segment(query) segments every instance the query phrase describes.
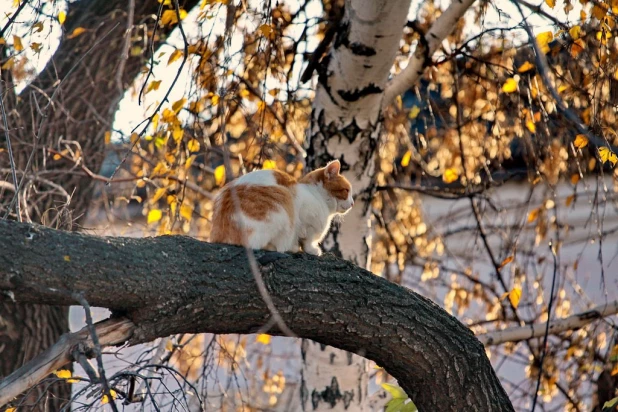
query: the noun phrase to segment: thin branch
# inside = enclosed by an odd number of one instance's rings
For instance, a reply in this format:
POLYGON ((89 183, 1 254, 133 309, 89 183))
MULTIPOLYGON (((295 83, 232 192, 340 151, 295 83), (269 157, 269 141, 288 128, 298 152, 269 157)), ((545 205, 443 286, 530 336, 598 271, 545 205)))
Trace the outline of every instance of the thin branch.
POLYGON ((384 93, 383 106, 390 104, 397 96, 403 93, 415 84, 419 79, 425 68, 430 62, 426 61, 426 56, 432 56, 439 47, 442 42, 457 26, 457 22, 472 5, 475 0, 456 0, 446 9, 434 23, 425 38, 426 42, 421 42, 417 46, 416 50, 409 60, 406 68, 389 82, 384 93), (428 51, 421 45, 427 43, 428 51))
POLYGON ((550 335, 555 335, 563 332, 577 330, 598 319, 618 314, 618 300, 595 307, 588 311, 573 315, 566 318, 544 323, 532 324, 521 327, 516 327, 477 335, 477 337, 485 346, 495 346, 507 342, 517 342, 544 336, 546 329, 550 335))

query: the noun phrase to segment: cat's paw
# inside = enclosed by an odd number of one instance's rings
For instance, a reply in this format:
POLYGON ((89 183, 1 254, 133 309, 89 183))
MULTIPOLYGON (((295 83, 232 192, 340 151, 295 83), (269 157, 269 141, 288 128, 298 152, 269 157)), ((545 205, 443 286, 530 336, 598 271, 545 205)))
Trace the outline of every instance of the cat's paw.
POLYGON ((303 248, 304 252, 309 254, 317 256, 321 256, 322 252, 320 248, 317 246, 308 243, 304 245, 303 244, 303 248))

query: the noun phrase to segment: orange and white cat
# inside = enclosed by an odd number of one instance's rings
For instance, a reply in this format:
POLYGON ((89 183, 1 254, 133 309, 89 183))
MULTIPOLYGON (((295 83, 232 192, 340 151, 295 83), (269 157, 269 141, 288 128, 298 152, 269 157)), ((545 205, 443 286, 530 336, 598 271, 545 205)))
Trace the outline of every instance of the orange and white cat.
POLYGON ((280 252, 297 251, 300 245, 306 253, 320 256, 321 252, 319 244, 325 236, 335 215, 344 214, 354 205, 350 182, 340 174, 340 162, 336 159, 323 168, 310 172, 298 181, 288 174, 275 170, 260 170, 249 173, 228 184, 220 191, 215 200, 210 238, 210 242, 244 245, 253 249, 275 250, 280 252))

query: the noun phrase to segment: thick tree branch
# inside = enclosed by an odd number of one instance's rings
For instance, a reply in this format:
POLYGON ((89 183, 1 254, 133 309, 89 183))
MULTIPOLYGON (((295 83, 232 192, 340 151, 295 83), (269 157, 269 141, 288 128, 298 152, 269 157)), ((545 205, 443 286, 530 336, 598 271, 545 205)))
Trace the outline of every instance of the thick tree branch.
MULTIPOLYGON (((114 313, 121 314, 135 325, 128 343, 135 344, 178 333, 253 333, 269 322, 270 314, 258 292, 243 249, 235 246, 209 244, 181 236, 137 239, 121 238, 103 238, 54 230, 10 221, 0 221, 0 289, 20 302, 74 305, 72 293, 81 293, 90 305, 110 308, 114 313)), ((345 261, 331 257, 318 258, 304 254, 287 255, 273 252, 255 251, 267 289, 286 324, 299 336, 362 355, 377 362, 395 377, 421 410, 457 410, 512 411, 512 406, 485 355, 483 346, 465 326, 427 299, 345 261)))
MULTIPOLYGON (((618 301, 613 301, 596 307, 588 311, 581 313, 562 319, 551 321, 549 327, 549 334, 556 334, 567 331, 576 330, 596 320, 617 314, 618 312, 618 301)), ((477 336, 480 341, 485 345, 498 345, 507 342, 515 342, 543 336, 546 331, 547 323, 539 323, 521 327, 511 328, 482 334, 477 336)))
POLYGON ((447 36, 456 28, 458 20, 462 17, 475 0, 453 0, 451 4, 440 16, 435 22, 425 37, 428 50, 427 52, 420 42, 414 53, 409 60, 407 67, 390 81, 384 93, 383 107, 391 103, 396 96, 400 95, 415 84, 422 74, 426 65, 430 63, 426 61, 426 56, 432 56, 447 36))

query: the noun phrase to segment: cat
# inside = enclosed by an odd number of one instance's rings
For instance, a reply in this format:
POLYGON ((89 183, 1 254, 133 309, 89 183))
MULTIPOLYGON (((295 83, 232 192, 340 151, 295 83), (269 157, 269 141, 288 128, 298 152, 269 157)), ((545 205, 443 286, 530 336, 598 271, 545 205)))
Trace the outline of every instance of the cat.
POLYGON ((342 215, 348 212, 354 204, 351 185, 347 179, 340 174, 341 163, 337 159, 324 167, 308 173, 298 181, 286 173, 275 170, 257 170, 242 176, 225 186, 218 194, 214 202, 210 242, 242 245, 254 249, 263 249, 281 252, 299 252, 299 245, 305 253, 320 256, 321 252, 319 244, 325 236, 335 215, 342 215))

